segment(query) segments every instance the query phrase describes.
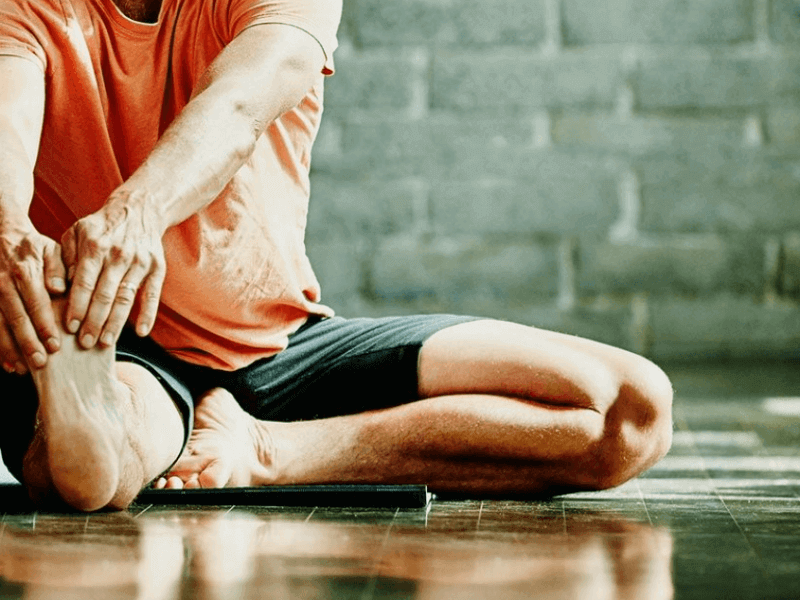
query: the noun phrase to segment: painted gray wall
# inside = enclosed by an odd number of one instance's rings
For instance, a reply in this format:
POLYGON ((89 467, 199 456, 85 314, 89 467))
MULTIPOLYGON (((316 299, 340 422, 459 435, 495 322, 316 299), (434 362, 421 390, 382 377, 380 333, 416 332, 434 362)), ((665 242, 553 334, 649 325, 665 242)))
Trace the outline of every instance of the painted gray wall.
POLYGON ((660 359, 788 356, 800 352, 800 1, 784 0, 346 0, 335 75, 328 80, 324 124, 314 152, 308 250, 323 287, 324 300, 346 316, 442 312, 468 313, 507 319, 594 338, 660 359))

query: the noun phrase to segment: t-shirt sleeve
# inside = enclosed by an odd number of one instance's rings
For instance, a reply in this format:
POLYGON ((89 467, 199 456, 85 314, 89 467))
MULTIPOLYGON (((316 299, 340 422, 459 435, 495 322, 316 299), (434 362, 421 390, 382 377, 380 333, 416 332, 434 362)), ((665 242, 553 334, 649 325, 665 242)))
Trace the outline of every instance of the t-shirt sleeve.
POLYGON ((342 11, 342 0, 229 0, 228 5, 226 29, 230 40, 249 27, 261 24, 283 24, 296 27, 304 31, 314 38, 321 46, 325 56, 324 74, 331 75, 334 69, 333 54, 338 44, 337 33, 342 11))
POLYGON ((31 60, 36 63, 45 71, 47 67, 47 58, 41 41, 42 37, 39 33, 42 27, 42 20, 34 3, 17 0, 0 0, 0 56, 16 56, 31 60))

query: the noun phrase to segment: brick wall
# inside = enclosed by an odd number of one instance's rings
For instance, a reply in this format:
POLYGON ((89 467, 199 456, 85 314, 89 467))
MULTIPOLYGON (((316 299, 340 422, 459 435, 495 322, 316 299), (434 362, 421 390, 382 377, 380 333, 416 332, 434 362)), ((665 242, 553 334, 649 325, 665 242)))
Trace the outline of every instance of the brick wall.
POLYGON ((325 300, 345 316, 444 311, 504 318, 601 340, 661 359, 783 356, 800 354, 800 0, 346 0, 335 76, 328 81, 325 120, 314 154, 308 250, 321 281, 325 300))

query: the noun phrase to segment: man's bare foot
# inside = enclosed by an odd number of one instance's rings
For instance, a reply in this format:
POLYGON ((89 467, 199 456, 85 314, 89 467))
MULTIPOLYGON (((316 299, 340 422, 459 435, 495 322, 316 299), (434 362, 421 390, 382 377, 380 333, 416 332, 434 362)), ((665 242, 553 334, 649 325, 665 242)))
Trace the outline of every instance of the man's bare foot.
POLYGON ((142 470, 141 449, 135 446, 143 424, 136 413, 131 390, 117 379, 114 367, 114 348, 83 350, 78 346, 75 336, 65 335, 60 351, 50 356, 46 367, 31 372, 39 397, 38 427, 46 448, 46 464, 53 487, 68 504, 82 510, 96 510, 109 504, 118 496, 130 496, 130 490, 119 489, 122 481, 139 474, 130 471, 142 470))
POLYGON ((266 485, 275 480, 270 468, 274 464, 275 450, 265 424, 246 414, 230 393, 224 389, 216 388, 204 396, 195 409, 194 429, 186 448, 180 458, 167 474, 155 482, 156 488, 212 488, 266 485))
MULTIPOLYGON (((61 350, 49 356, 46 366, 31 372, 39 400, 36 430, 33 441, 23 460, 23 478, 33 499, 42 498, 53 491, 72 507, 86 511, 104 508, 125 508, 135 497, 143 486, 170 464, 179 451, 183 437, 180 416, 172 401, 154 377, 142 367, 129 363, 115 363, 114 347, 82 349, 74 336, 64 331, 61 350)), ((53 303, 58 315, 63 311, 64 302, 58 300, 53 303)))

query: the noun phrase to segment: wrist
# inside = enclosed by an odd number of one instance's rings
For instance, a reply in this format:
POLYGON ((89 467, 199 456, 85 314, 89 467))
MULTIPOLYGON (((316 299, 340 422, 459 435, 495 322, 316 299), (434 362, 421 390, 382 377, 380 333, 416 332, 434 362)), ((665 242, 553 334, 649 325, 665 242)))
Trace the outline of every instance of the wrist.
POLYGON ((0 207, 0 232, 4 236, 9 236, 22 237, 37 231, 25 210, 17 206, 3 203, 0 207))
POLYGON ((161 238, 169 227, 159 203, 155 195, 148 191, 139 187, 135 188, 125 184, 110 195, 103 209, 107 218, 114 223, 124 220, 133 218, 140 223, 151 233, 161 238))

